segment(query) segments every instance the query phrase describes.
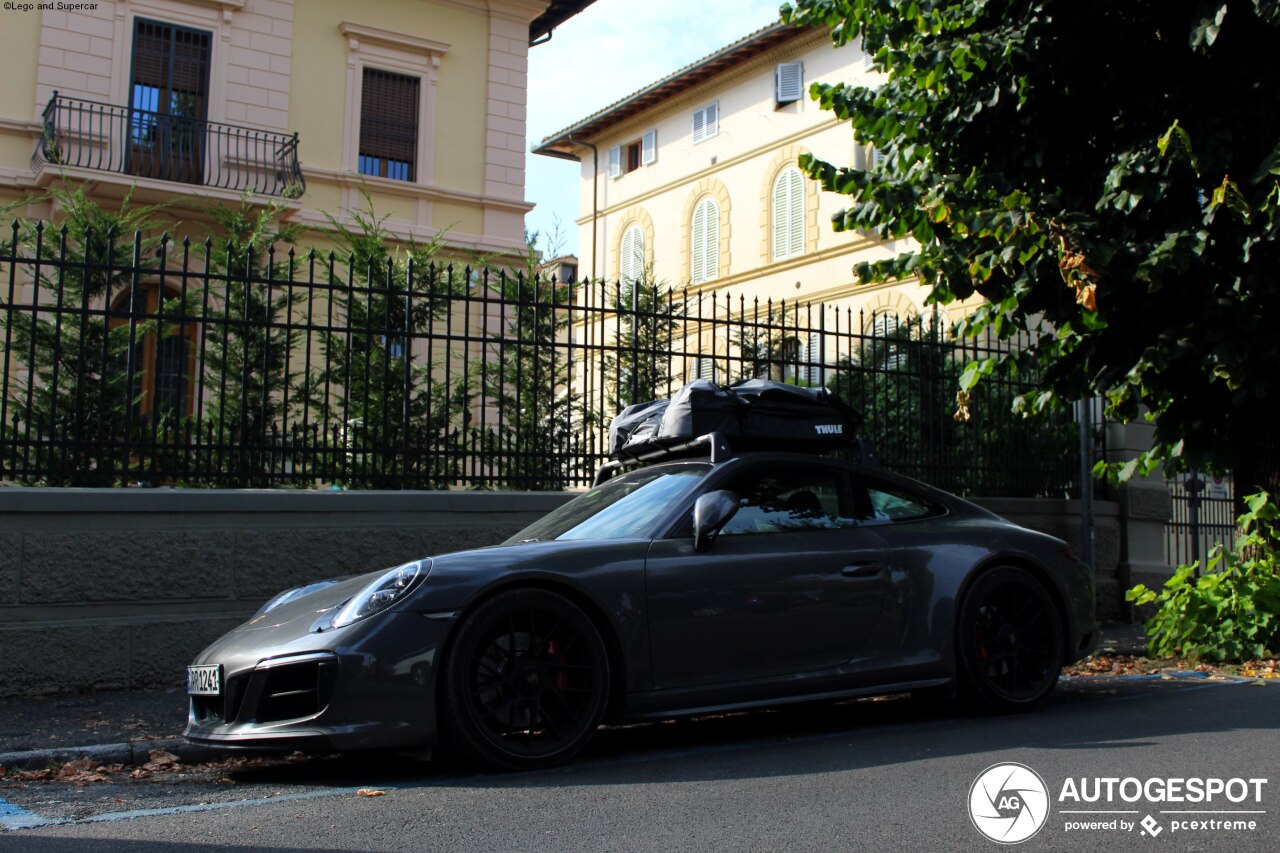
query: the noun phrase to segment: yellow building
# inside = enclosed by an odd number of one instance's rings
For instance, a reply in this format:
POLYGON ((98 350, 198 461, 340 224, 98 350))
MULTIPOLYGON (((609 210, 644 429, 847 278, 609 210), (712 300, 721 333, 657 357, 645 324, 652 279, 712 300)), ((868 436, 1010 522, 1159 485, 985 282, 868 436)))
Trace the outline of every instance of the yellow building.
MULTIPOLYGON (((823 319, 803 306, 822 304, 839 310, 846 328, 850 318, 867 326, 925 314, 926 289, 914 281, 862 286, 854 273, 855 263, 889 257, 911 248, 910 241, 886 242, 869 233, 835 232, 829 223, 848 198, 823 192, 797 168, 798 156, 808 153, 835 164, 874 169, 878 155, 852 138, 849 126, 808 97, 813 82, 876 85, 876 75, 858 44, 835 48, 826 30, 798 29, 778 21, 541 140, 534 153, 581 161, 579 239, 582 274, 614 281, 643 278, 687 292, 705 305, 728 296, 733 306, 802 306, 801 326, 819 325, 823 319)), ((821 343, 813 339, 791 342, 800 348, 798 362, 814 363, 821 343)), ((690 347, 708 353, 727 349, 726 342, 703 341, 690 347)), ((696 371, 709 376, 714 366, 708 361, 696 371)))
MULTIPOLYGON (((20 4, 4 12, 0 38, 7 76, 0 93, 0 203, 31 196, 62 176, 85 183, 95 198, 112 199, 135 187, 137 200, 175 202, 171 215, 188 221, 200 214, 185 198, 236 200, 249 190, 259 199, 279 198, 294 222, 324 228, 327 213, 347 223, 367 192, 394 237, 422 242, 445 230, 448 247, 491 255, 523 250, 524 164, 528 46, 590 3, 577 0, 306 0, 121 0, 81 4, 62 12, 50 4, 20 4)), ((46 217, 54 212, 37 206, 24 212, 46 217)))

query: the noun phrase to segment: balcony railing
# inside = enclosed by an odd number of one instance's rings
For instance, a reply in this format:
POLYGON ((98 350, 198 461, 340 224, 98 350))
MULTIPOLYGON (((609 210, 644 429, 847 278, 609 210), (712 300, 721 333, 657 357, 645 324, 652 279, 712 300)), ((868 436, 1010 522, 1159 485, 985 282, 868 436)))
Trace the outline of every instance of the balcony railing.
POLYGON ((175 182, 290 198, 301 196, 306 184, 297 158, 298 134, 291 135, 183 116, 68 97, 55 92, 43 112, 43 132, 32 157, 32 168, 37 171, 46 164, 56 167, 77 167, 175 182))

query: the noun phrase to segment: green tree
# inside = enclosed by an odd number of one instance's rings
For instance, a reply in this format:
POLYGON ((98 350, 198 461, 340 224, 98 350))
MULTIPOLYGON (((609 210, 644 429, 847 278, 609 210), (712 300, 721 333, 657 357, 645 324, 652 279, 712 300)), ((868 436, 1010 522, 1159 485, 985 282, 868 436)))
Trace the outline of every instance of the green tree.
POLYGON ((347 484, 372 488, 447 488, 455 482, 463 462, 457 444, 467 424, 471 395, 470 378, 462 371, 450 371, 452 353, 432 353, 437 362, 425 357, 434 324, 445 319, 459 304, 466 311, 467 277, 461 271, 435 264, 444 236, 402 247, 385 228, 386 215, 378 217, 367 194, 365 209, 352 212, 354 227, 329 216, 337 241, 343 246, 342 261, 331 254, 327 265, 333 313, 321 340, 322 364, 314 381, 309 376, 301 394, 319 414, 347 484))
POLYGON ((136 356, 155 321, 138 317, 147 310, 134 299, 118 304, 123 293, 143 294, 135 285, 135 271, 151 263, 160 244, 157 215, 164 205, 134 205, 129 193, 114 210, 101 207, 79 185, 72 189, 53 187, 37 200, 52 202, 59 214, 57 227, 20 218, 12 225, 11 240, 19 255, 40 262, 23 266, 30 271, 40 310, 11 310, 6 314, 8 326, 3 332, 9 357, 28 371, 30 391, 9 384, 8 415, 2 429, 11 437, 35 448, 34 466, 46 472, 45 485, 111 485, 126 474, 130 462, 126 451, 92 454, 90 448, 117 449, 123 440, 156 426, 139 409, 141 367, 136 356))
POLYGON ((841 168, 806 155, 800 165, 825 188, 850 196, 850 205, 834 218, 836 229, 870 229, 887 239, 914 237, 919 249, 857 268, 863 282, 918 277, 939 304, 979 294, 986 301, 961 327, 967 335, 989 330, 1002 339, 1026 332, 1032 345, 966 368, 960 383, 969 389, 1001 361, 1042 364, 1039 393, 1020 398, 1020 405, 1036 412, 1092 395, 1105 395, 1109 417, 1130 421, 1148 411, 1157 420, 1154 451, 1114 472, 1123 477, 1162 461, 1171 470, 1199 467, 1234 469, 1239 495, 1261 488, 1280 494, 1280 445, 1272 424, 1280 374, 1280 339, 1264 325, 1280 308, 1280 66, 1273 57, 1280 34, 1280 2, 1264 0, 1228 4, 1214 0, 1136 0, 1124 3, 1039 0, 798 0, 784 18, 830 28, 835 44, 863 43, 884 75, 882 86, 814 85, 813 95, 851 125, 856 139, 886 155, 868 170, 841 168))
POLYGON ((572 367, 565 341, 570 321, 569 305, 573 297, 573 286, 541 274, 541 255, 536 246, 537 234, 529 238, 523 266, 514 272, 486 270, 481 285, 491 298, 497 297, 502 313, 501 344, 493 347, 473 368, 482 395, 481 402, 494 411, 496 423, 476 432, 494 468, 497 482, 507 488, 538 490, 563 490, 589 473, 580 437, 597 415, 583 410, 572 387, 572 367))
POLYGON ((237 207, 213 205, 204 208, 218 230, 210 234, 204 246, 211 273, 223 286, 186 296, 190 312, 201 311, 197 304, 210 297, 204 340, 203 385, 207 392, 198 429, 216 445, 236 448, 220 458, 220 473, 232 475, 239 486, 268 486, 282 442, 301 442, 296 419, 292 436, 280 432, 309 390, 301 372, 303 336, 294 313, 304 295, 302 289, 291 286, 295 260, 293 248, 304 229, 298 224, 281 221, 286 208, 274 201, 265 206, 252 206, 246 198, 237 207), (290 391, 298 390, 291 404, 290 391))
POLYGON ((673 335, 678 323, 677 317, 682 308, 669 289, 653 281, 651 265, 643 277, 632 281, 623 281, 611 287, 606 283, 599 284, 606 292, 606 301, 612 311, 617 312, 617 334, 612 343, 613 351, 603 359, 608 409, 603 413, 607 419, 629 405, 653 400, 668 392, 672 381, 670 352, 673 335))

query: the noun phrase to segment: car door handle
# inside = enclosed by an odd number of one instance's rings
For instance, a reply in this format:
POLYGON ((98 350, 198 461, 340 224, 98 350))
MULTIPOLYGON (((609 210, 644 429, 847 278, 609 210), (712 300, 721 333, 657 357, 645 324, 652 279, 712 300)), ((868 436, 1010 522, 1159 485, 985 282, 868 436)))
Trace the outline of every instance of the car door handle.
POLYGON ((887 572, 886 567, 878 563, 869 561, 865 562, 857 562, 844 566, 841 570, 841 574, 847 577, 858 578, 870 578, 880 576, 887 572))

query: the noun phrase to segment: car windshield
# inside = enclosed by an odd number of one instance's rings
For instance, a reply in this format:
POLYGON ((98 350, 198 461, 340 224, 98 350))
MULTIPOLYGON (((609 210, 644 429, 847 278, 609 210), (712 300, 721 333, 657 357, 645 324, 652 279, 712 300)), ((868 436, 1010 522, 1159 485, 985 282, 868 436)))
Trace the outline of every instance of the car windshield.
POLYGON ((577 497, 513 536, 504 545, 527 541, 587 539, 623 539, 640 535, 677 501, 691 490, 707 472, 708 465, 689 465, 680 467, 642 469, 619 477, 577 497))

